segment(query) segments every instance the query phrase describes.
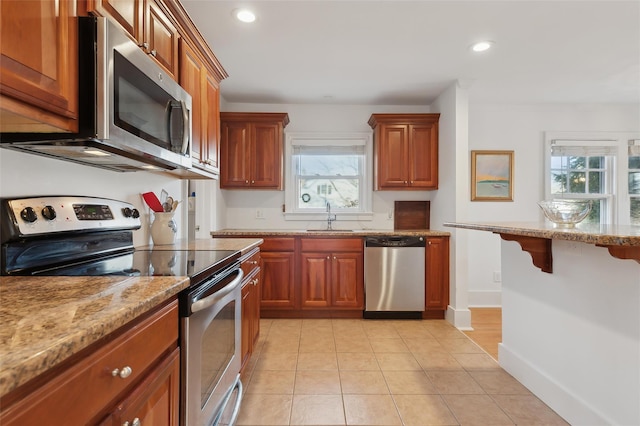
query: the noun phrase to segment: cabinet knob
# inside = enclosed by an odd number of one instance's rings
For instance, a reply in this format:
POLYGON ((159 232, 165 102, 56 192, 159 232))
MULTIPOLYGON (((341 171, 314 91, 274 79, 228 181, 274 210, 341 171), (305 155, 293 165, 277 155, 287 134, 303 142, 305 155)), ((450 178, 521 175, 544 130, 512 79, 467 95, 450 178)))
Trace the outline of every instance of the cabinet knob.
POLYGON ((151 50, 150 54, 154 57, 158 56, 157 55, 157 51, 155 50, 151 50))
POLYGON ((252 179, 251 184, 255 184, 255 181, 253 180, 252 179))
POLYGON ((326 259, 329 260, 330 260, 330 256, 327 256, 326 259))
POLYGON ((334 255, 333 260, 337 260, 337 257, 335 256, 334 255))
POLYGON ((248 184, 249 184, 249 180, 245 180, 245 183, 248 184))
POLYGON ((428 241, 428 245, 431 245, 433 243, 430 241, 428 241))
POLYGON ((141 424, 141 423, 140 419, 136 417, 136 419, 135 417, 132 423, 126 421, 121 425, 124 426, 140 426, 141 424))
POLYGON ((130 376, 132 372, 132 371, 131 367, 127 366, 126 366, 121 369, 121 370, 117 368, 114 369, 111 373, 113 377, 115 377, 119 376, 119 377, 124 379, 130 376))
POLYGON ((138 46, 146 50, 147 48, 148 50, 149 44, 147 42, 144 42, 138 46))

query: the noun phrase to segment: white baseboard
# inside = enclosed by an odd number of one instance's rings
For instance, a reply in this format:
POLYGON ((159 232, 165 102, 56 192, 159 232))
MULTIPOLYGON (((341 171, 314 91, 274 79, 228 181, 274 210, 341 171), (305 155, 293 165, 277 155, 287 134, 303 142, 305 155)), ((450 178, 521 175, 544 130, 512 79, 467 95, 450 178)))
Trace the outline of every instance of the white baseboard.
POLYGON ((454 309, 450 304, 445 314, 445 319, 451 323, 457 328, 461 330, 473 330, 471 326, 471 313, 469 309, 454 309))
POLYGON ((470 307, 502 307, 502 292, 498 290, 499 291, 468 291, 468 303, 470 307))
POLYGON ((540 399, 569 423, 573 425, 612 425, 616 423, 595 410, 575 395, 570 392, 561 385, 540 371, 523 357, 512 351, 501 342, 498 348, 498 358, 500 366, 519 381, 540 399))

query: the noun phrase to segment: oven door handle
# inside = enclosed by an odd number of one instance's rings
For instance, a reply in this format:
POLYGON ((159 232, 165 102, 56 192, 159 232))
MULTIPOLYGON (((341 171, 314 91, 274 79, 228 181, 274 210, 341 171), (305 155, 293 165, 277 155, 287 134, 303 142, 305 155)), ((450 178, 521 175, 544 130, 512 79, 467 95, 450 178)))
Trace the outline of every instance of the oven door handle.
POLYGON ((223 288, 211 295, 202 299, 196 301, 192 303, 191 308, 191 312, 194 313, 201 311, 208 308, 218 302, 222 299, 227 295, 235 290, 240 286, 242 279, 244 275, 242 269, 238 269, 238 275, 236 278, 223 288))

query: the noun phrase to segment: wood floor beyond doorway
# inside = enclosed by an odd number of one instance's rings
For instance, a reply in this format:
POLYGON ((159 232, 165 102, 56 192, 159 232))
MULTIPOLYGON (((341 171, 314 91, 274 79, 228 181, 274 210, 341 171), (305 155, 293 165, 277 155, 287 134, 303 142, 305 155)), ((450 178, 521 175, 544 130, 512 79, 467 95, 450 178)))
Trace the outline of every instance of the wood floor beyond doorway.
POLYGON ((471 325, 474 331, 464 331, 466 335, 496 360, 498 360, 498 345, 502 340, 502 313, 501 308, 470 308, 471 314, 471 325))

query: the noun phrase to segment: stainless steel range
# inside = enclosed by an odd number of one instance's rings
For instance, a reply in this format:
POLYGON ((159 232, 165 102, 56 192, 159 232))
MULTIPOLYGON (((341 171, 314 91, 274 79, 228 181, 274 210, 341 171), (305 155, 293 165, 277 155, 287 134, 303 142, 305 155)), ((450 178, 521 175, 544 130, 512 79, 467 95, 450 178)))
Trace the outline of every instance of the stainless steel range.
POLYGON ((242 394, 242 385, 239 378, 240 364, 240 321, 242 272, 239 260, 240 253, 235 251, 211 251, 177 250, 170 246, 149 250, 135 250, 133 244, 133 232, 141 227, 140 213, 129 203, 103 198, 67 196, 47 196, 0 200, 1 275, 86 276, 120 275, 127 276, 189 276, 191 281, 190 287, 180 294, 181 384, 181 424, 186 426, 203 425, 234 424, 239 408, 242 394))

